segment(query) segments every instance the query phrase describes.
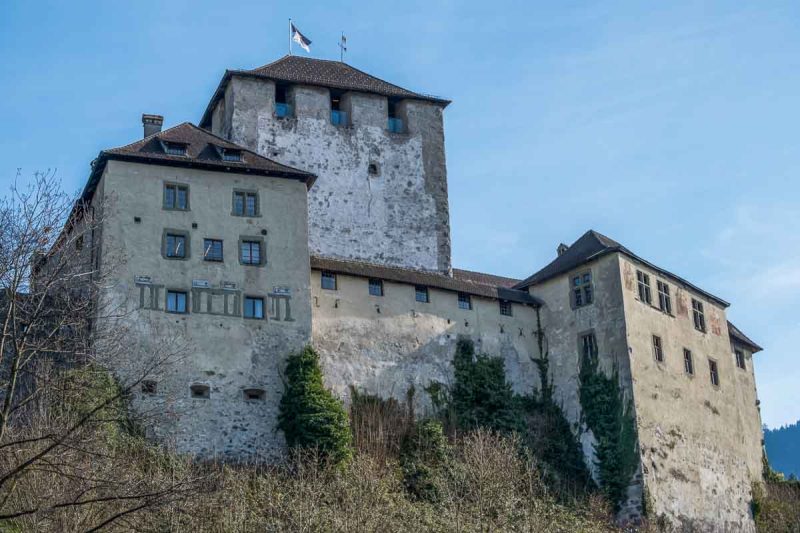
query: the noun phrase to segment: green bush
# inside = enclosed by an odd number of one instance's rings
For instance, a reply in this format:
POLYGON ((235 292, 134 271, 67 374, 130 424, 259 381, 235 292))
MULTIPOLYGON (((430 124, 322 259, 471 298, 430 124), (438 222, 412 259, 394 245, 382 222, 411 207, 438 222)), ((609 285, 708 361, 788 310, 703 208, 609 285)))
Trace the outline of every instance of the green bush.
POLYGON ((409 494, 415 499, 435 502, 440 499, 440 477, 450 458, 451 450, 444 432, 441 422, 431 419, 419 421, 414 431, 407 435, 402 444, 400 458, 400 464, 402 469, 404 485, 409 494))
POLYGON ((324 387, 319 362, 319 357, 311 347, 306 347, 303 352, 289 356, 285 373, 285 389, 279 405, 278 428, 284 432, 288 446, 293 449, 315 449, 322 459, 337 464, 348 460, 352 454, 352 435, 347 414, 340 400, 324 387))

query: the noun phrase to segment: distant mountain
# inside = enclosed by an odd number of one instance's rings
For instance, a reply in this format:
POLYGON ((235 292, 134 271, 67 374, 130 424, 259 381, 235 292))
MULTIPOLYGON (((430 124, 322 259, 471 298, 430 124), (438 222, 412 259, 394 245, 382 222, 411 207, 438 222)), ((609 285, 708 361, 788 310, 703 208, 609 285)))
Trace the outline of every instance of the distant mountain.
POLYGON ((765 428, 764 432, 766 451, 769 462, 772 469, 782 473, 788 478, 792 473, 800 479, 800 420, 794 424, 771 430, 765 428))

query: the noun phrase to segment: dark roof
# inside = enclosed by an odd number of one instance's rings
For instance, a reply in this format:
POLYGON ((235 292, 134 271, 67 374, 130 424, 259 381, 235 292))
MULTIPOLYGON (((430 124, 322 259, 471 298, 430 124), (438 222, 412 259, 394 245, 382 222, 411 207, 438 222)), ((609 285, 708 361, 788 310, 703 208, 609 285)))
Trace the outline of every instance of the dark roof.
POLYGON ((102 151, 92 164, 92 171, 81 198, 85 201, 91 198, 107 161, 116 160, 195 168, 217 171, 244 174, 272 176, 303 181, 310 188, 316 178, 313 174, 278 163, 193 125, 186 122, 127 145, 102 151), (165 152, 165 145, 170 143, 185 146, 187 155, 172 155, 165 152), (241 151, 241 161, 224 161, 220 152, 224 149, 241 151))
POLYGON ((752 349, 752 353, 755 353, 763 350, 764 349, 757 344, 748 337, 739 329, 732 323, 729 321, 727 322, 730 338, 733 340, 752 349))
POLYGON ((535 305, 541 305, 541 301, 531 295, 526 291, 515 290, 503 285, 496 284, 493 280, 502 280, 504 284, 511 280, 486 274, 459 270, 455 270, 452 277, 443 274, 396 267, 392 267, 365 262, 317 256, 311 256, 311 269, 321 270, 367 278, 375 278, 414 285, 420 285, 445 290, 464 293, 496 299, 502 299, 524 304, 535 305))
POLYGON ((499 287, 511 288, 521 281, 518 279, 505 277, 454 268, 452 271, 454 278, 464 281, 487 285, 491 285, 499 287))
POLYGON ((404 98, 429 101, 445 106, 449 104, 449 100, 408 90, 366 73, 343 62, 317 59, 291 55, 287 55, 276 61, 251 70, 226 70, 224 75, 200 122, 200 126, 207 126, 216 103, 223 95, 228 82, 233 75, 268 79, 290 83, 319 86, 350 91, 357 91, 382 95, 389 97, 404 98))
POLYGON ((538 284, 570 271, 590 261, 610 253, 619 252, 637 261, 654 270, 663 276, 671 278, 724 307, 729 307, 728 302, 703 290, 680 277, 653 264, 638 256, 618 242, 603 235, 593 230, 589 230, 571 245, 565 252, 539 271, 514 286, 515 289, 526 289, 531 286, 538 284))

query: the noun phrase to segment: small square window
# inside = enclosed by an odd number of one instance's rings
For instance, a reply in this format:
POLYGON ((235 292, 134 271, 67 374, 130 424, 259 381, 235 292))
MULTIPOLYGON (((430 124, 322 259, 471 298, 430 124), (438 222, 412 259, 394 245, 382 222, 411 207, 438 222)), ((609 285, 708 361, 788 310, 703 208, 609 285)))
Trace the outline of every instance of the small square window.
POLYGON ((164 253, 165 257, 175 259, 183 259, 187 257, 186 248, 186 244, 187 238, 185 234, 170 233, 166 233, 165 238, 165 248, 164 253))
POLYGON ((458 305, 459 309, 468 310, 472 310, 472 304, 470 295, 465 293, 458 293, 458 305))
POLYGON ((156 394, 157 390, 157 382, 153 380, 143 380, 141 383, 141 393, 151 395, 156 394))
POLYGON ((641 271, 637 270, 637 277, 639 300, 649 305, 652 301, 650 281, 649 275, 641 271))
POLYGON ((256 388, 243 389, 243 397, 245 401, 263 401, 265 398, 265 393, 264 389, 256 388))
POLYGON ((369 279, 369 294, 373 296, 377 296, 381 297, 384 296, 383 282, 379 279, 369 279))
POLYGON ((190 386, 190 394, 191 398, 200 399, 210 399, 210 386, 203 384, 194 384, 190 386))
POLYGON ((685 373, 689 375, 694 375, 693 355, 691 351, 687 349, 684 349, 684 365, 685 373))
POLYGON ((247 192, 235 191, 233 199, 233 214, 237 216, 243 216, 254 217, 259 214, 259 205, 257 192, 247 192))
POLYGON ((241 161, 241 157, 242 153, 241 150, 236 149, 224 148, 222 151, 222 158, 224 161, 237 162, 241 161))
POLYGON ((183 314, 187 313, 187 293, 183 291, 167 291, 167 299, 166 312, 175 313, 183 314))
POLYGON ((692 298, 693 320, 695 329, 702 332, 706 332, 706 326, 704 316, 704 310, 702 302, 692 298))
POLYGON ((165 152, 169 155, 182 156, 186 156, 187 150, 187 145, 184 143, 173 142, 167 141, 163 141, 163 145, 165 152))
POLYGON ((337 285, 336 274, 332 272, 326 271, 321 272, 321 288, 328 290, 337 290, 337 285))
POLYGON ((709 359, 709 363, 710 379, 712 385, 718 388, 720 384, 718 366, 716 361, 712 359, 709 359))
POLYGON ((163 206, 165 209, 180 210, 188 210, 188 186, 175 184, 164 184, 164 199, 163 206))
POLYGON ((223 241, 216 239, 204 239, 204 261, 214 261, 219 262, 223 261, 223 241))
POLYGON ((428 288, 425 286, 415 286, 415 298, 417 302, 426 303, 430 303, 428 288))
POLYGON ((744 352, 742 350, 736 349, 734 353, 735 355, 735 359, 737 367, 741 369, 746 369, 746 365, 744 352))
POLYGON ((247 265, 262 265, 262 245, 261 241, 245 240, 240 241, 240 263, 247 265))
POLYGON ((654 356, 656 361, 660 363, 664 362, 664 356, 663 352, 662 341, 659 336, 654 335, 652 336, 653 344, 654 356))
POLYGON ((501 315, 508 316, 513 316, 513 309, 511 301, 501 299, 499 302, 499 310, 501 315))
POLYGON ((264 299, 261 297, 252 297, 246 296, 244 299, 244 318, 259 319, 264 319, 264 299))

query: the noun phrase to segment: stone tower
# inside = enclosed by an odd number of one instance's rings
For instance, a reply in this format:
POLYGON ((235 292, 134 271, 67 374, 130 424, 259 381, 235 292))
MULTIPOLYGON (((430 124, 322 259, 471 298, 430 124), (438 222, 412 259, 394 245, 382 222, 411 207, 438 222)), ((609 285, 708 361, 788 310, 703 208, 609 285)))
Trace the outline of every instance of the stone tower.
POLYGON ((226 72, 201 121, 202 127, 274 160, 315 174, 319 177, 309 196, 309 245, 311 254, 450 274, 451 265, 449 215, 443 121, 443 111, 449 101, 409 91, 362 72, 342 62, 288 56, 260 68, 226 72))

